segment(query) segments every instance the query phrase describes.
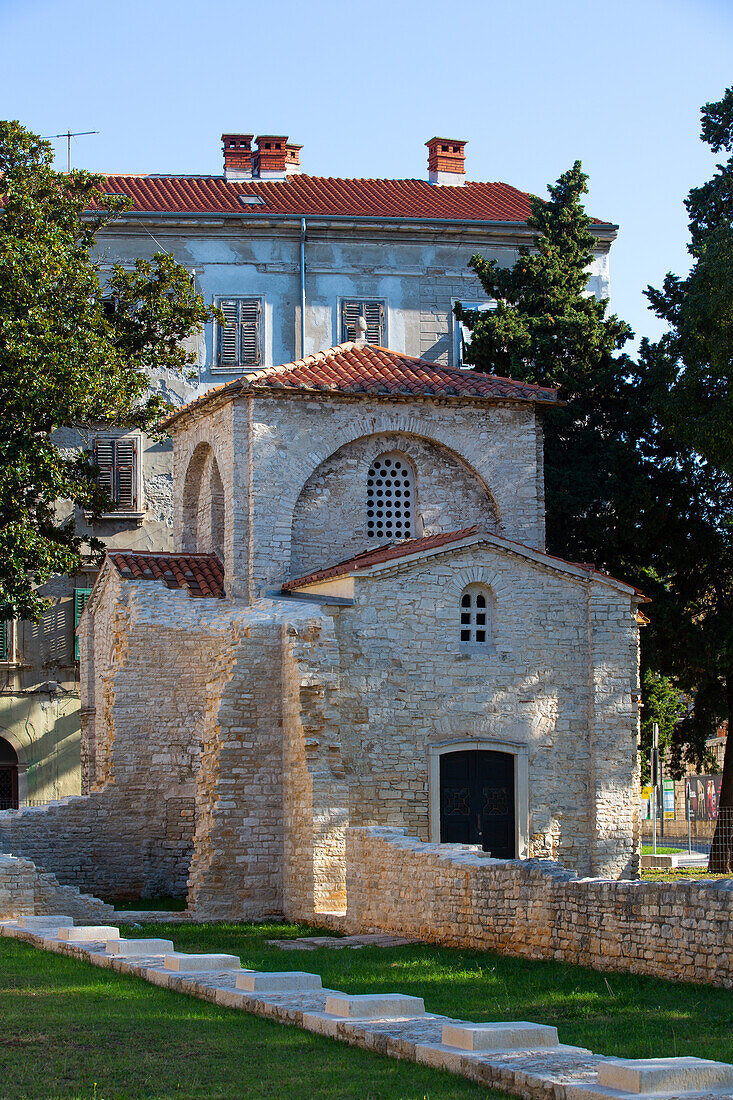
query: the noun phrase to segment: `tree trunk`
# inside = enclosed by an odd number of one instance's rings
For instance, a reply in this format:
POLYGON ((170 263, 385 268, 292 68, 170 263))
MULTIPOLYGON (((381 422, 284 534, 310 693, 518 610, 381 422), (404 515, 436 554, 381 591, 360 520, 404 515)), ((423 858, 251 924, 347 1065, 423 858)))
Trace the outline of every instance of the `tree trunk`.
POLYGON ((710 852, 708 869, 711 873, 724 874, 733 874, 733 672, 726 677, 727 710, 728 714, 728 727, 721 782, 717 821, 710 852))

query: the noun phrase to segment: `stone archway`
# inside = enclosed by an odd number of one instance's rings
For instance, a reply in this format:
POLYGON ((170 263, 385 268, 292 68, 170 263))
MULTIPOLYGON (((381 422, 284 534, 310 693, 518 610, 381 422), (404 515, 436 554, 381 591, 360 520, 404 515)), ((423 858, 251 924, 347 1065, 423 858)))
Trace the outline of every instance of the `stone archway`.
POLYGON ((210 445, 204 442, 198 445, 191 456, 184 480, 181 546, 185 552, 214 552, 223 560, 225 537, 225 496, 223 483, 216 458, 210 445))

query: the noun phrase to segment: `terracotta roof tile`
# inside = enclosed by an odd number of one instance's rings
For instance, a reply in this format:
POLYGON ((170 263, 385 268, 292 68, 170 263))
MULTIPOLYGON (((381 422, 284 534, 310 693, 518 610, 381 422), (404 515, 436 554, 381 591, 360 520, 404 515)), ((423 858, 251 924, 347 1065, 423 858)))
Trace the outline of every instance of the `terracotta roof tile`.
POLYGON ((420 538, 411 539, 370 549, 334 565, 283 584, 283 592, 312 583, 359 570, 371 566, 457 542, 476 534, 482 529, 478 525, 456 531, 446 532, 420 538))
POLYGON ((107 556, 123 578, 138 580, 162 580, 166 587, 173 589, 186 589, 192 597, 224 598, 224 571, 221 563, 215 554, 199 554, 148 552, 130 550, 108 551, 107 556))
POLYGON ((200 177, 111 174, 103 178, 102 189, 109 193, 129 195, 134 201, 134 210, 142 212, 239 214, 257 217, 266 215, 373 217, 475 221, 525 222, 531 212, 531 195, 501 182, 468 182, 462 186, 436 186, 419 179, 344 179, 296 174, 281 180, 227 180, 222 177, 200 177), (251 196, 261 199, 262 203, 248 204, 240 202, 240 196, 251 196))
POLYGON ((558 403, 555 389, 473 371, 440 366, 415 357, 400 354, 384 348, 347 342, 297 361, 256 371, 235 381, 209 389, 200 397, 172 413, 163 424, 170 425, 184 413, 223 395, 233 397, 238 393, 279 390, 360 395, 444 397, 484 399, 491 402, 504 399, 546 404, 558 403))

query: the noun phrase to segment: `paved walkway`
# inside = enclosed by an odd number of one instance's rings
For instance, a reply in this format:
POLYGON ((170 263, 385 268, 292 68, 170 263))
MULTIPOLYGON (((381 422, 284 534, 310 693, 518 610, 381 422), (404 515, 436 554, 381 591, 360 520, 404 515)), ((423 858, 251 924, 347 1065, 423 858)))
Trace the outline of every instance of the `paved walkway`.
POLYGON ((320 976, 294 971, 273 973, 243 969, 237 956, 176 953, 170 940, 125 940, 114 927, 75 927, 71 919, 56 915, 47 925, 40 916, 0 922, 0 935, 18 939, 43 949, 70 956, 226 1007, 247 1011, 390 1056, 415 1061, 453 1072, 489 1088, 496 1088, 530 1100, 724 1100, 733 1100, 733 1065, 687 1058, 635 1060, 605 1058, 584 1049, 560 1044, 555 1028, 526 1022, 476 1024, 426 1012, 421 999, 396 993, 354 996, 322 988, 320 976))

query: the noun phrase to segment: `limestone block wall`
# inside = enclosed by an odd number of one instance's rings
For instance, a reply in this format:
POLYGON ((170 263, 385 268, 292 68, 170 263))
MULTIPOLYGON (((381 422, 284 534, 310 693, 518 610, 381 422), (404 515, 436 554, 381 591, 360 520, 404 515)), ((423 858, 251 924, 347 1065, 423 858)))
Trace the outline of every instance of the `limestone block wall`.
POLYGON ((499 528, 496 504, 491 493, 476 474, 451 451, 421 438, 401 433, 379 433, 346 444, 324 461, 306 482, 295 505, 292 524, 290 573, 295 578, 360 552, 367 546, 380 541, 367 529, 367 485, 371 464, 379 455, 399 453, 411 468, 414 480, 412 492, 413 538, 480 525, 494 532, 499 528))
MULTIPOLYGON (((253 582, 256 588, 271 588, 291 575, 293 522, 302 490, 325 461, 346 446, 362 440, 366 455, 370 437, 397 436, 413 440, 420 454, 429 454, 427 476, 415 461, 416 479, 428 496, 431 512, 425 519, 440 528, 462 515, 477 516, 476 485, 483 485, 495 502, 495 523, 505 536, 537 548, 544 545, 544 496, 542 467, 537 458, 541 448, 541 426, 533 407, 502 405, 487 407, 420 401, 318 399, 301 397, 256 399, 253 403, 252 540, 253 582), (466 471, 458 482, 456 507, 438 503, 447 478, 459 464, 466 471), (445 474, 437 474, 437 450, 451 453, 445 474)), ((345 545, 351 547, 351 534, 345 538, 344 529, 364 504, 364 487, 353 480, 338 490, 336 483, 319 517, 324 525, 316 548, 332 546, 325 564, 331 563, 345 545)), ((487 523, 491 526, 491 508, 482 507, 487 523)))
POLYGON ((342 661, 341 700, 342 755, 350 787, 351 825, 396 825, 425 840, 438 840, 430 810, 437 800, 434 754, 470 744, 526 756, 528 776, 525 792, 517 791, 521 843, 518 854, 554 858, 582 873, 633 875, 637 867, 638 631, 629 595, 582 576, 573 577, 488 545, 477 545, 407 564, 396 563, 373 577, 355 577, 355 605, 339 609, 335 619, 342 661), (488 586, 493 606, 492 643, 484 648, 463 646, 459 639, 459 605, 463 587, 476 581, 488 586))
POLYGON ((40 872, 30 860, 0 854, 0 919, 9 919, 26 915, 64 914, 78 919, 90 921, 108 919, 113 915, 113 907, 88 894, 81 894, 77 888, 60 885, 54 875, 40 872))
POLYGON ((728 988, 733 987, 733 884, 730 880, 671 883, 582 879, 551 861, 496 861, 467 846, 426 844, 395 829, 364 828, 347 831, 347 880, 348 910, 344 925, 351 933, 378 931, 391 932, 451 946, 490 950, 533 959, 555 959, 599 969, 649 974, 669 980, 707 983, 728 988))

